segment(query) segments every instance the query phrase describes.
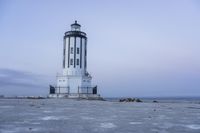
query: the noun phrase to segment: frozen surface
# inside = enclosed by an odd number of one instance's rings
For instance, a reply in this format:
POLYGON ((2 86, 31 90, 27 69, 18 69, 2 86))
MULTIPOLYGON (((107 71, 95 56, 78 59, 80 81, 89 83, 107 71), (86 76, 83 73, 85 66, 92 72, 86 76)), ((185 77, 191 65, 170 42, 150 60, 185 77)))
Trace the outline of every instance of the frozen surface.
POLYGON ((180 103, 182 102, 174 103, 125 103, 102 101, 81 101, 65 99, 45 99, 39 100, 17 99, 0 99, 0 133, 27 133, 31 132, 44 133, 134 133, 132 132, 139 133, 200 133, 200 104, 196 103, 180 103))

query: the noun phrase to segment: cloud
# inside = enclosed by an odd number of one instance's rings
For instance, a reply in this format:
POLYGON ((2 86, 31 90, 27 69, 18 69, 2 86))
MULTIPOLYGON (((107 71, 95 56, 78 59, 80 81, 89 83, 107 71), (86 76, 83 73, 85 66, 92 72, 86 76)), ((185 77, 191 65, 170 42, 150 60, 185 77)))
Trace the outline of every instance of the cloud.
POLYGON ((41 86, 40 83, 36 82, 39 80, 39 76, 38 75, 27 72, 17 70, 5 69, 0 69, 0 85, 3 86, 12 86, 29 87, 36 87, 41 86))
POLYGON ((48 91, 47 86, 48 88, 48 81, 50 81, 50 80, 47 76, 43 75, 35 74, 30 72, 11 69, 0 68, 0 84, 1 88, 0 92, 4 94, 10 95, 22 95, 26 94, 30 95, 33 94, 37 95, 44 94, 48 91))

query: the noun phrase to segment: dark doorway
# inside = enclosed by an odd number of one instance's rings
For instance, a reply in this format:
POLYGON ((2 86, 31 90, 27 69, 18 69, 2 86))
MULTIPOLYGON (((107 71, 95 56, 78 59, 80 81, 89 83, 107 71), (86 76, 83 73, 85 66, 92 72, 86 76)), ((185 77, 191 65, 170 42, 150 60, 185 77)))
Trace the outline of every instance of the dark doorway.
POLYGON ((97 87, 96 85, 93 89, 93 94, 97 94, 97 87))
POLYGON ((50 94, 55 94, 55 87, 54 87, 50 85, 50 94))

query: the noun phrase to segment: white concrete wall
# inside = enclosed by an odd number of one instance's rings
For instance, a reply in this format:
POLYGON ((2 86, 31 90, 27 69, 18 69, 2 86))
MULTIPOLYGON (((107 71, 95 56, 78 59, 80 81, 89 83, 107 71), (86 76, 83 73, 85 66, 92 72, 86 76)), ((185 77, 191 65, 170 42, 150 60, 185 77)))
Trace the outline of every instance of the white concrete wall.
POLYGON ((70 78, 69 79, 70 93, 78 93, 78 87, 81 86, 81 77, 72 77, 70 78))
POLYGON ((81 86, 82 88, 81 92, 83 93, 87 93, 87 86, 88 88, 88 93, 92 93, 91 82, 92 79, 89 77, 84 77, 86 76, 82 77, 82 81, 81 86))
POLYGON ((67 88, 66 88, 68 85, 68 79, 65 77, 57 77, 57 84, 56 89, 56 93, 67 93, 67 88), (63 89, 63 87, 64 87, 64 88, 63 89))
POLYGON ((78 93, 78 87, 80 87, 79 90, 80 93, 87 93, 87 87, 89 87, 88 89, 88 93, 92 93, 91 84, 91 79, 90 77, 78 76, 59 76, 61 77, 57 77, 57 87, 61 87, 55 91, 57 92, 55 93, 68 93, 68 89, 65 87, 69 87, 70 91, 70 93, 78 93), (64 87, 66 88, 61 88, 64 87))

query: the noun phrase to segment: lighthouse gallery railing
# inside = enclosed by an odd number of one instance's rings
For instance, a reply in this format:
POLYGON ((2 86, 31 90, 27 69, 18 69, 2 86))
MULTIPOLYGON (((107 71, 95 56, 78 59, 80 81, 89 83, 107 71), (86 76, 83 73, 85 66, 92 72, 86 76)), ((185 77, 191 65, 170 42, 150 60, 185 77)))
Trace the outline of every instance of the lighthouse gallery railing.
POLYGON ((84 87, 78 86, 77 91, 77 93, 70 93, 70 88, 68 85, 67 87, 55 86, 50 85, 50 94, 71 94, 69 95, 78 94, 97 94, 97 86, 89 87, 84 87), (61 90, 65 89, 65 93, 64 93, 60 90, 63 89, 61 90))

